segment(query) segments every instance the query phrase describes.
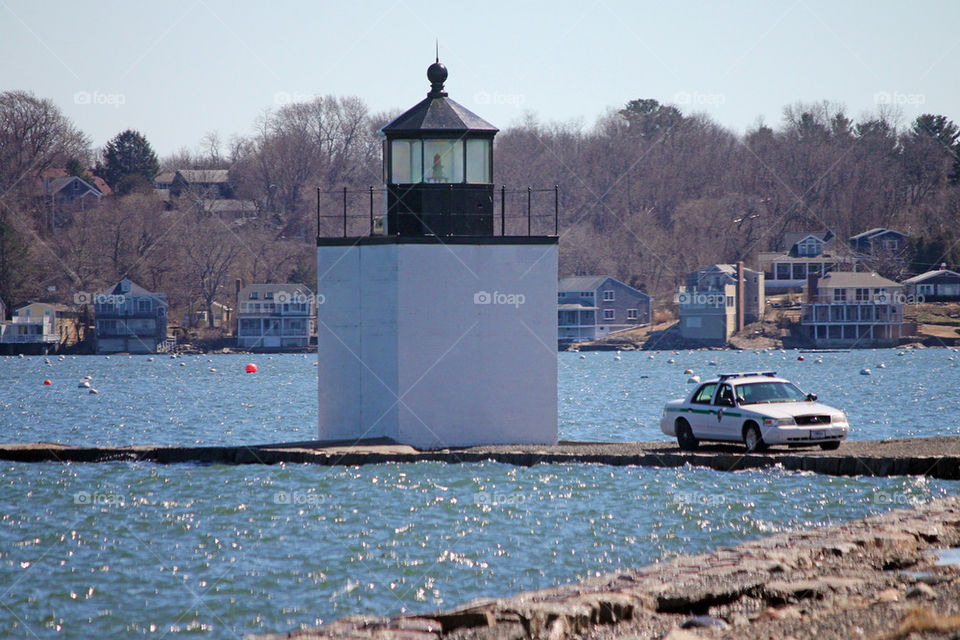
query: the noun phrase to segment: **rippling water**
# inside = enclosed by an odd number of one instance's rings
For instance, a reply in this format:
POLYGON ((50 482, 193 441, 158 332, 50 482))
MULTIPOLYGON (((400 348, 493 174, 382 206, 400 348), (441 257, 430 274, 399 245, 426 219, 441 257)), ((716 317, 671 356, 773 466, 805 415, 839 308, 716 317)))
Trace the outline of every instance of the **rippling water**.
MULTIPOLYGON (((911 478, 837 478, 780 472, 717 473, 701 469, 618 468, 590 465, 560 465, 517 468, 493 463, 456 465, 429 463, 341 468, 302 466, 211 466, 110 463, 92 465, 6 464, 0 474, 0 637, 105 637, 191 633, 220 638, 321 623, 351 613, 391 614, 428 611, 476 598, 550 586, 619 567, 636 566, 679 553, 703 551, 795 527, 846 520, 956 492, 957 483, 911 478)), ((94 357, 59 360, 1 358, 0 437, 5 442, 47 440, 84 444, 263 442, 313 438, 316 428, 314 359, 291 355, 182 358, 94 357), (84 375, 92 375, 97 396, 75 386, 84 375), (252 358, 261 368, 256 375, 243 374, 243 365, 252 358)), ((685 367, 705 375, 722 369, 775 369, 849 413, 856 438, 958 434, 957 354, 949 350, 881 351, 823 354, 823 364, 796 361, 797 353, 625 353, 618 362, 611 353, 560 354, 561 438, 634 441, 662 438, 656 424, 664 400, 687 392, 685 367)))

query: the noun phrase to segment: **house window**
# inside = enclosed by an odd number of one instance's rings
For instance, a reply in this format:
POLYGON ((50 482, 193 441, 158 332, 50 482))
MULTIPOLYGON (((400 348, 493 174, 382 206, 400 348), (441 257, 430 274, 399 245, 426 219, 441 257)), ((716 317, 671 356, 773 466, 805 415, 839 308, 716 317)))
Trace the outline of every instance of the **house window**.
POLYGON ((802 280, 806 278, 806 272, 804 263, 794 263, 792 267, 792 280, 802 280))
POLYGON ((274 293, 272 292, 266 292, 265 295, 265 299, 268 300, 273 300, 274 298, 274 293))
POLYGON ((734 307, 735 301, 733 296, 727 296, 726 299, 726 305, 729 309, 730 308, 734 307))
POLYGON ((638 319, 638 309, 627 309, 627 319, 630 320, 634 320, 634 321, 638 319))
POLYGON ((615 318, 615 310, 613 309, 604 309, 604 320, 607 321, 613 321, 615 318))
POLYGON ((558 292, 558 302, 564 298, 564 293, 560 292, 558 292))
POLYGON ((138 301, 138 311, 142 313, 149 313, 151 310, 151 300, 147 299, 142 299, 138 301))
POLYGON ((252 300, 257 300, 258 298, 258 292, 256 291, 252 291, 250 294, 249 298, 252 300))
POLYGON ((604 290, 603 295, 603 301, 610 302, 615 300, 615 290, 604 290))
POLYGON ((867 302, 870 298, 870 290, 867 288, 857 288, 855 294, 855 298, 857 302, 867 302))
POLYGON ((846 292, 847 293, 846 289, 840 288, 834 290, 834 294, 833 298, 835 302, 845 302, 847 298, 846 292))
POLYGON ((789 280, 791 273, 791 265, 788 263, 776 263, 776 280, 789 280))

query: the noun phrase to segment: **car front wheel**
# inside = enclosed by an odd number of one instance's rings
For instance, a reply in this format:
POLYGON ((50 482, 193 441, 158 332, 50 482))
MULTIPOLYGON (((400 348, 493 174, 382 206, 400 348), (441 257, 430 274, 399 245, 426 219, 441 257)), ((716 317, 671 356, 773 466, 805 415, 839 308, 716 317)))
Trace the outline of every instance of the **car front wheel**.
POLYGON ((681 418, 677 421, 676 430, 678 444, 681 450, 688 451, 694 450, 699 446, 699 441, 694 436, 691 428, 689 424, 686 420, 681 418))
POLYGON ((746 447, 749 452, 759 452, 766 449, 766 444, 763 440, 758 425, 751 423, 745 427, 743 436, 746 447))

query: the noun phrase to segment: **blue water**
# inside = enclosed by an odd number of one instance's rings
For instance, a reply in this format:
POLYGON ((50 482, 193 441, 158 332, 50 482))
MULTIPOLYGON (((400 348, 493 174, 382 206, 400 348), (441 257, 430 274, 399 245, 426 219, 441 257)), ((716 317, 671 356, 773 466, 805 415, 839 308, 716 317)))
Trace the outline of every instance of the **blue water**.
MULTIPOLYGON (((283 631, 356 613, 388 615, 450 607, 472 599, 561 584, 620 567, 634 567, 683 552, 698 552, 798 527, 843 521, 957 492, 957 483, 911 478, 835 478, 778 471, 721 473, 700 469, 617 468, 592 465, 562 465, 519 468, 496 464, 445 465, 433 463, 336 468, 290 465, 238 467, 112 463, 92 465, 2 464, 0 476, 0 637, 76 637, 196 635, 233 639, 246 633, 283 631)), ((0 359, 0 437, 4 442, 50 440, 79 444, 218 444, 310 439, 316 434, 314 357, 276 355, 185 358, 104 357, 0 359), (92 396, 75 385, 86 374, 100 393, 92 396), (258 374, 243 374, 243 365, 253 359, 260 367, 258 374)), ((797 360, 797 353, 685 352, 624 353, 620 362, 610 353, 560 354, 560 436, 570 440, 660 440, 657 422, 663 401, 686 393, 687 366, 702 376, 733 369, 775 369, 849 414, 855 439, 960 433, 960 399, 955 392, 960 356, 951 350, 863 351, 797 360)))

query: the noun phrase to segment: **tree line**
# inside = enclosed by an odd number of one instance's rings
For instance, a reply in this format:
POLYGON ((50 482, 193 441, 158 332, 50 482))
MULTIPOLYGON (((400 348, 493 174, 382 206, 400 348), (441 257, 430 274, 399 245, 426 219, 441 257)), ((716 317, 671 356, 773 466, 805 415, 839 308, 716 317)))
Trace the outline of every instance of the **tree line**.
MULTIPOLYGON (((666 305, 686 273, 713 263, 743 261, 754 267, 759 251, 780 250, 784 231, 831 229, 841 240, 872 227, 893 228, 912 237, 908 258, 894 265, 876 265, 894 277, 960 262, 956 223, 960 216, 960 128, 943 115, 924 114, 907 124, 888 106, 854 121, 841 105, 826 102, 789 105, 775 128, 761 123, 738 135, 702 113, 687 113, 651 99, 638 99, 607 113, 588 126, 581 123, 542 123, 531 115, 498 133, 495 144, 495 181, 510 188, 560 186, 560 275, 609 274, 646 291, 666 305)), ((100 150, 50 101, 19 90, 0 93, 0 298, 12 305, 30 299, 70 302, 75 291, 94 292, 127 276, 151 290, 166 292, 174 309, 208 308, 215 299, 231 303, 233 282, 291 281, 316 288, 314 253, 316 188, 361 190, 382 183, 380 127, 396 114, 371 113, 360 98, 325 96, 267 111, 253 123, 252 133, 225 141, 211 132, 192 150, 183 150, 159 160, 140 132, 124 130, 100 150), (182 201, 173 205, 158 198, 152 186, 156 173, 180 169, 227 169, 234 197, 254 203, 257 215, 239 220, 224 219, 182 201), (38 191, 38 177, 50 168, 65 168, 70 175, 102 178, 115 193, 97 206, 73 210, 52 224, 38 191)))

